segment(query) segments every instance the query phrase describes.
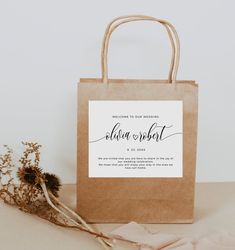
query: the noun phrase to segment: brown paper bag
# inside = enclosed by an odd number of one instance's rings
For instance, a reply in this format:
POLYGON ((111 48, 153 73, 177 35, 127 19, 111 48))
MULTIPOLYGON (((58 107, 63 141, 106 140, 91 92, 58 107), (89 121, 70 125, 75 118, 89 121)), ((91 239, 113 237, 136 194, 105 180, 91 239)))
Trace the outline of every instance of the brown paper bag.
POLYGON ((131 221, 142 223, 193 223, 194 197, 197 128, 197 104, 198 86, 194 81, 176 80, 180 49, 178 36, 174 28, 169 22, 151 17, 137 15, 139 16, 126 16, 115 19, 107 27, 103 41, 102 56, 102 79, 81 79, 78 85, 78 116, 77 159, 78 168, 77 175, 77 210, 88 222, 101 223, 123 223, 131 221), (107 70, 107 54, 110 35, 119 25, 129 22, 142 20, 153 21, 163 25, 168 33, 173 50, 168 80, 150 80, 108 79, 107 70))

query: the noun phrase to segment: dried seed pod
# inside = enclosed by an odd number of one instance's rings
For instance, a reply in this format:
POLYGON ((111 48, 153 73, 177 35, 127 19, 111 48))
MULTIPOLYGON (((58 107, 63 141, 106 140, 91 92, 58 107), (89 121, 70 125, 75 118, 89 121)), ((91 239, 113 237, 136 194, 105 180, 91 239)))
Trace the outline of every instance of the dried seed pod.
POLYGON ((37 167, 31 166, 33 167, 23 167, 19 168, 17 172, 17 176, 21 182, 28 184, 33 185, 38 187, 40 183, 40 179, 44 179, 44 177, 41 169, 37 167))
POLYGON ((44 177, 46 186, 49 191, 51 191, 51 193, 57 197, 58 197, 58 193, 60 189, 61 185, 60 179, 54 174, 46 173, 44 173, 44 177))

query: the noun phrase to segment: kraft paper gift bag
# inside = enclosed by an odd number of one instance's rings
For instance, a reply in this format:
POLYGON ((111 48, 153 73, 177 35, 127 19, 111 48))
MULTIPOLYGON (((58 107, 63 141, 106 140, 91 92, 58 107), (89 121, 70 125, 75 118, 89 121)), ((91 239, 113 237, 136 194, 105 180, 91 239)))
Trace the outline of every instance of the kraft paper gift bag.
POLYGON ((134 16, 125 16, 117 18, 108 25, 104 37, 102 51, 102 79, 81 79, 78 85, 78 125, 77 148, 77 210, 88 222, 101 223, 123 223, 131 221, 142 223, 193 223, 197 128, 197 104, 198 87, 195 81, 176 80, 180 53, 179 39, 175 29, 169 22, 151 17, 138 15, 134 16), (172 48, 172 55, 168 79, 162 80, 108 79, 107 66, 107 55, 110 36, 115 29, 122 24, 141 20, 151 21, 162 24, 169 36, 172 48))

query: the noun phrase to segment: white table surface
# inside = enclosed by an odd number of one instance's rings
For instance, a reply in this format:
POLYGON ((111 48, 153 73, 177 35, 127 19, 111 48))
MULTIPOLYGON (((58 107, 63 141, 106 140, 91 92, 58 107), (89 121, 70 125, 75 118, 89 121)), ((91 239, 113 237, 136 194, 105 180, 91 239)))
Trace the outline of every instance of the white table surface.
MULTIPOLYGON (((64 250, 89 250, 102 249, 97 241, 87 234, 77 231, 56 226, 35 216, 24 213, 15 208, 9 206, 0 201, 0 250, 45 250, 49 249, 64 250)), ((151 224, 145 225, 148 229, 154 232, 159 231, 166 233, 172 233, 184 236, 196 236, 219 230, 224 230, 235 233, 235 183, 201 183, 196 185, 195 220, 194 224, 151 224)), ((75 185, 64 185, 63 189, 60 194, 61 200, 71 207, 75 209, 75 185)), ((118 224, 98 224, 97 227, 104 232, 108 232, 120 225, 118 224)), ((129 245, 122 243, 114 249, 137 249, 129 245)))

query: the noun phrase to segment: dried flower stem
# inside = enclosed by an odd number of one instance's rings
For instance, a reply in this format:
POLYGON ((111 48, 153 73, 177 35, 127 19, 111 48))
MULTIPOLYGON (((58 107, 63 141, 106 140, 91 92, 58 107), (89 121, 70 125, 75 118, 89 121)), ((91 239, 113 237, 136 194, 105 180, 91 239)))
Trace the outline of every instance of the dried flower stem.
MULTIPOLYGON (((59 208, 54 205, 50 198, 44 181, 42 179, 40 184, 46 199, 49 205, 54 209, 61 214, 68 220, 72 223, 76 225, 76 226, 84 231, 88 232, 92 234, 95 232, 88 229, 87 229, 82 226, 77 222, 70 217, 65 213, 59 209, 59 208)), ((99 238, 96 239, 98 240, 105 250, 109 250, 111 248, 109 248, 110 246, 105 244, 107 243, 103 241, 100 239, 104 237, 104 235, 102 234, 95 233, 95 235, 99 237, 99 238)))
POLYGON ((0 197, 4 202, 17 207, 22 211, 39 216, 41 218, 51 222, 58 226, 77 229, 95 236, 97 241, 101 244, 103 249, 108 250, 114 246, 109 241, 113 240, 114 238, 97 231, 91 225, 87 224, 81 216, 61 202, 57 197, 61 184, 59 179, 56 175, 45 172, 39 167, 40 157, 40 153, 39 149, 41 146, 37 143, 26 142, 22 144, 26 147, 22 157, 18 160, 21 164, 16 173, 20 181, 19 186, 15 184, 13 175, 12 173, 15 167, 12 163, 12 150, 5 145, 7 151, 4 155, 0 155, 0 197))
MULTIPOLYGON (((87 224, 85 220, 78 214, 68 207, 63 203, 49 191, 48 190, 49 197, 55 201, 57 203, 64 209, 72 215, 86 228, 91 231, 95 232, 95 231, 91 226, 87 224)), ((111 243, 103 239, 99 239, 105 242, 105 244, 109 246, 109 247, 113 247, 111 243)))

